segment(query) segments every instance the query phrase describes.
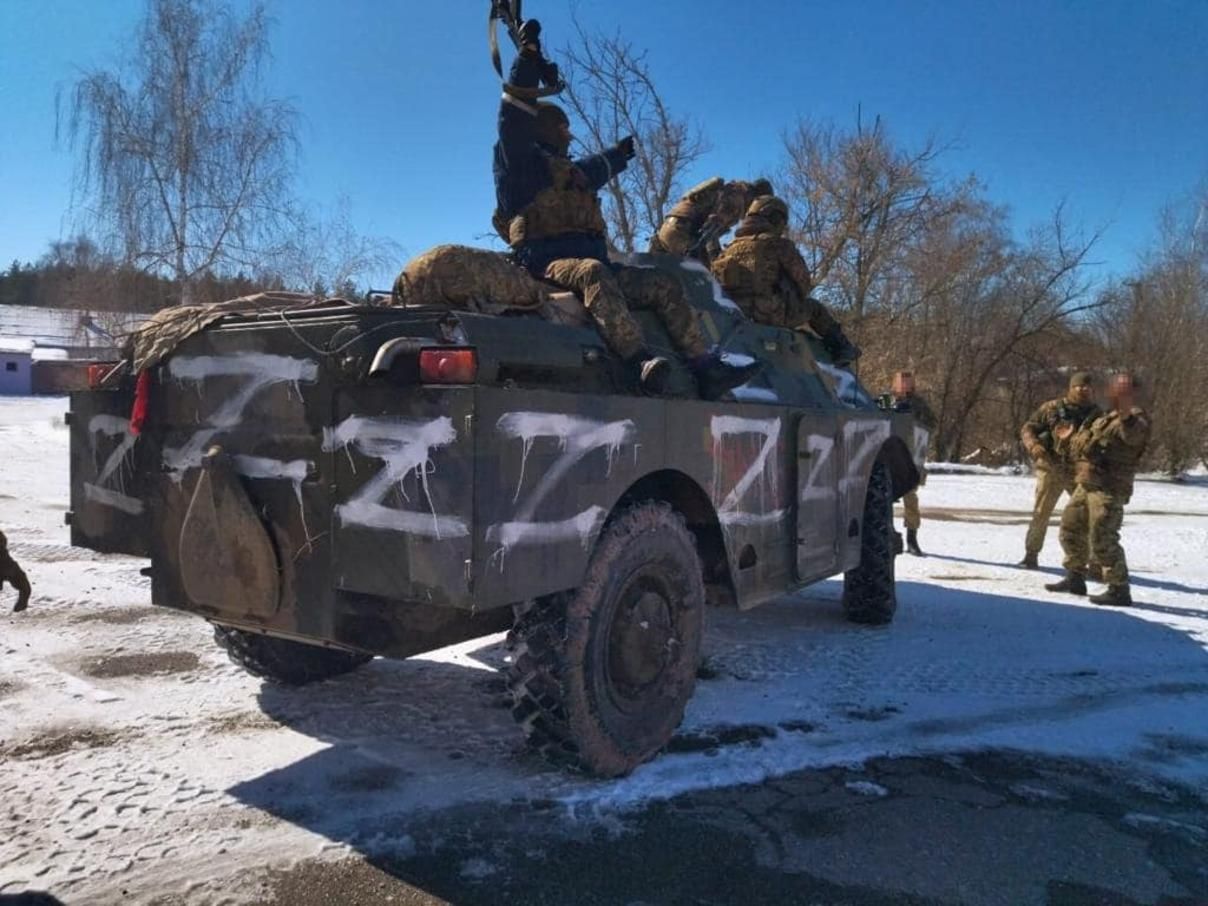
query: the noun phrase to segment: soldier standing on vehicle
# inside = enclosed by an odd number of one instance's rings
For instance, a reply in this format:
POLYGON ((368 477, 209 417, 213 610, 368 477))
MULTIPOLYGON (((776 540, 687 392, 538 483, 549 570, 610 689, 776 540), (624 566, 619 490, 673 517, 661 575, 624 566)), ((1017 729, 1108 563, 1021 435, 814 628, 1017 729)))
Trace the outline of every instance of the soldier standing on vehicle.
MULTIPOLYGON (((891 411, 910 413, 919 424, 930 432, 936 427, 936 420, 930 406, 916 391, 913 373, 908 371, 899 371, 894 375, 891 393, 886 407, 891 411)), ((918 533, 921 521, 917 488, 907 493, 902 499, 904 511, 904 522, 906 530, 906 550, 914 556, 924 556, 918 543, 918 533)), ((919 488, 926 483, 926 472, 924 468, 919 475, 919 488)))
POLYGON ((720 238, 738 223, 755 198, 773 194, 772 184, 766 179, 758 179, 753 182, 725 180, 715 177, 692 188, 679 200, 666 217, 650 243, 649 252, 694 258, 707 266, 721 253, 720 238))
POLYGON ((753 320, 759 323, 795 329, 805 324, 821 337, 824 347, 838 367, 847 367, 859 357, 860 351, 844 334, 841 327, 822 303, 811 297, 812 280, 808 267, 793 241, 784 235, 788 222, 788 206, 776 196, 763 196, 752 202, 732 241, 712 265, 714 275, 732 300, 753 320))
POLYGON ((10 554, 7 547, 7 539, 4 533, 0 531, 0 591, 6 581, 18 592, 18 599, 13 609, 14 613, 23 611, 27 608, 31 593, 31 589, 27 576, 10 554))
POLYGON ((643 388, 652 394, 663 391, 670 363, 647 349, 640 327, 629 310, 627 299, 653 309, 696 376, 703 397, 714 399, 749 379, 757 364, 733 365, 724 360, 719 349, 709 345, 678 280, 654 269, 614 266, 609 262, 606 224, 597 192, 614 176, 623 170, 635 153, 633 137, 627 137, 603 153, 572 162, 569 156, 571 137, 567 115, 556 104, 539 104, 536 141, 528 150, 513 148, 507 156, 523 177, 509 176, 513 184, 506 201, 513 209, 501 211, 516 261, 536 277, 577 292, 609 348, 635 368, 643 388))
POLYGON ((1020 434, 1021 443, 1032 460, 1036 477, 1036 485, 1033 511, 1025 542, 1025 556, 1019 565, 1029 569, 1039 568, 1038 557, 1043 547, 1050 517, 1063 492, 1072 496, 1075 490, 1074 463, 1057 451, 1056 429, 1063 424, 1070 424, 1077 428, 1102 413, 1094 401, 1094 378, 1089 372, 1081 371, 1071 375, 1066 396, 1043 403, 1022 426, 1020 434))
POLYGON ((1126 558, 1119 539, 1124 507, 1131 497, 1135 473, 1149 440, 1151 428, 1148 414, 1134 403, 1138 382, 1128 372, 1114 375, 1109 387, 1110 410, 1077 428, 1068 422, 1056 428, 1059 448, 1067 449, 1075 465, 1076 489, 1062 516, 1060 538, 1065 555, 1066 576, 1060 581, 1046 586, 1046 590, 1086 595, 1084 565, 1090 557, 1102 565, 1102 577, 1108 589, 1088 599, 1097 605, 1126 606, 1132 604, 1126 558))

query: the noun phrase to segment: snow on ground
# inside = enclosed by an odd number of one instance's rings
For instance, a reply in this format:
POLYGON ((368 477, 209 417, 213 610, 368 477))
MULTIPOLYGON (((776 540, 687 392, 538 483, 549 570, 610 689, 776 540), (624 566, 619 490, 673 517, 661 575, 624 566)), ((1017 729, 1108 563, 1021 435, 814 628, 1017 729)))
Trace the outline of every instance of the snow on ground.
POLYGON ((264 686, 228 663, 212 643, 204 621, 151 608, 141 560, 72 549, 64 523, 68 474, 64 400, 0 399, 0 524, 35 586, 30 612, 10 616, 11 592, 5 592, 0 626, 0 894, 37 887, 71 902, 141 900, 169 894, 239 902, 249 869, 285 868, 314 855, 406 850, 409 822, 425 810, 526 797, 560 802, 566 815, 596 817, 688 790, 754 781, 802 768, 856 762, 873 755, 1003 748, 1127 761, 1132 783, 1168 777, 1208 789, 1208 563, 1208 485, 1140 482, 1123 533, 1133 569, 1136 608, 1110 611, 1043 591, 1059 560, 1055 529, 1043 556, 1048 572, 1017 570, 1032 491, 1030 478, 991 474, 934 475, 922 492, 924 559, 899 558, 899 613, 893 627, 874 629, 844 623, 834 580, 747 613, 711 611, 705 672, 680 733, 680 745, 621 781, 598 782, 552 770, 525 752, 502 699, 498 671, 506 656, 495 636, 403 662, 377 661, 348 676, 296 691, 264 686))

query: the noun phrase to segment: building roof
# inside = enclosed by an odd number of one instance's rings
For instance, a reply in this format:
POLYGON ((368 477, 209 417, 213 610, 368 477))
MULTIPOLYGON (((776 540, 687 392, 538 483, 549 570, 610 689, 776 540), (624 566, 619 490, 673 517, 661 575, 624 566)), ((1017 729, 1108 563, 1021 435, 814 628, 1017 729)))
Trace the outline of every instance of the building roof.
POLYGON ((33 341, 25 339, 0 336, 0 353, 21 354, 32 354, 35 345, 33 341))
POLYGON ((121 345, 123 337, 151 315, 145 313, 101 311, 82 309, 55 309, 32 306, 0 305, 0 337, 33 341, 39 346, 80 349, 85 348, 111 349, 121 345))

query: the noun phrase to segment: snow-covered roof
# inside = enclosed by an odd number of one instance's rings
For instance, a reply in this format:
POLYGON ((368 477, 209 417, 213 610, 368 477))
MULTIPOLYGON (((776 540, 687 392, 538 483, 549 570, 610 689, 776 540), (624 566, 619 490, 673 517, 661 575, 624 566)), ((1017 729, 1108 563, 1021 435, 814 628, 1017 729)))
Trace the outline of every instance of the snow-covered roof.
POLYGON ((32 360, 36 362, 41 361, 65 361, 69 359, 68 351, 64 349, 51 347, 34 347, 32 354, 32 360))
POLYGON ((35 341, 38 345, 67 348, 96 347, 108 348, 119 344, 122 336, 149 317, 147 313, 98 311, 85 309, 56 309, 33 306, 0 305, 0 337, 17 338, 35 341))
POLYGON ((4 336, 0 336, 0 352, 4 353, 31 354, 35 347, 33 340, 4 336))

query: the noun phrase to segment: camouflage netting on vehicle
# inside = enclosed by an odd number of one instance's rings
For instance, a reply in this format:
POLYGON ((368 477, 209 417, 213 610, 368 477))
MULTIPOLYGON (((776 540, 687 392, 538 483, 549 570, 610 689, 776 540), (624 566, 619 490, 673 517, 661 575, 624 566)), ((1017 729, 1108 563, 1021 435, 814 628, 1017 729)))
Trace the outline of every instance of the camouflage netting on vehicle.
POLYGON ((549 301, 550 290, 500 253, 458 245, 442 245, 433 248, 411 260, 397 278, 393 289, 394 304, 406 306, 443 305, 455 308, 494 313, 518 309, 531 311, 540 309, 549 301))
POLYGON ((128 359, 134 372, 138 373, 163 361, 180 343, 229 314, 266 311, 282 313, 290 310, 328 305, 334 301, 306 294, 283 292, 265 292, 212 304, 193 306, 174 306, 160 310, 127 338, 123 351, 124 357, 128 359))

